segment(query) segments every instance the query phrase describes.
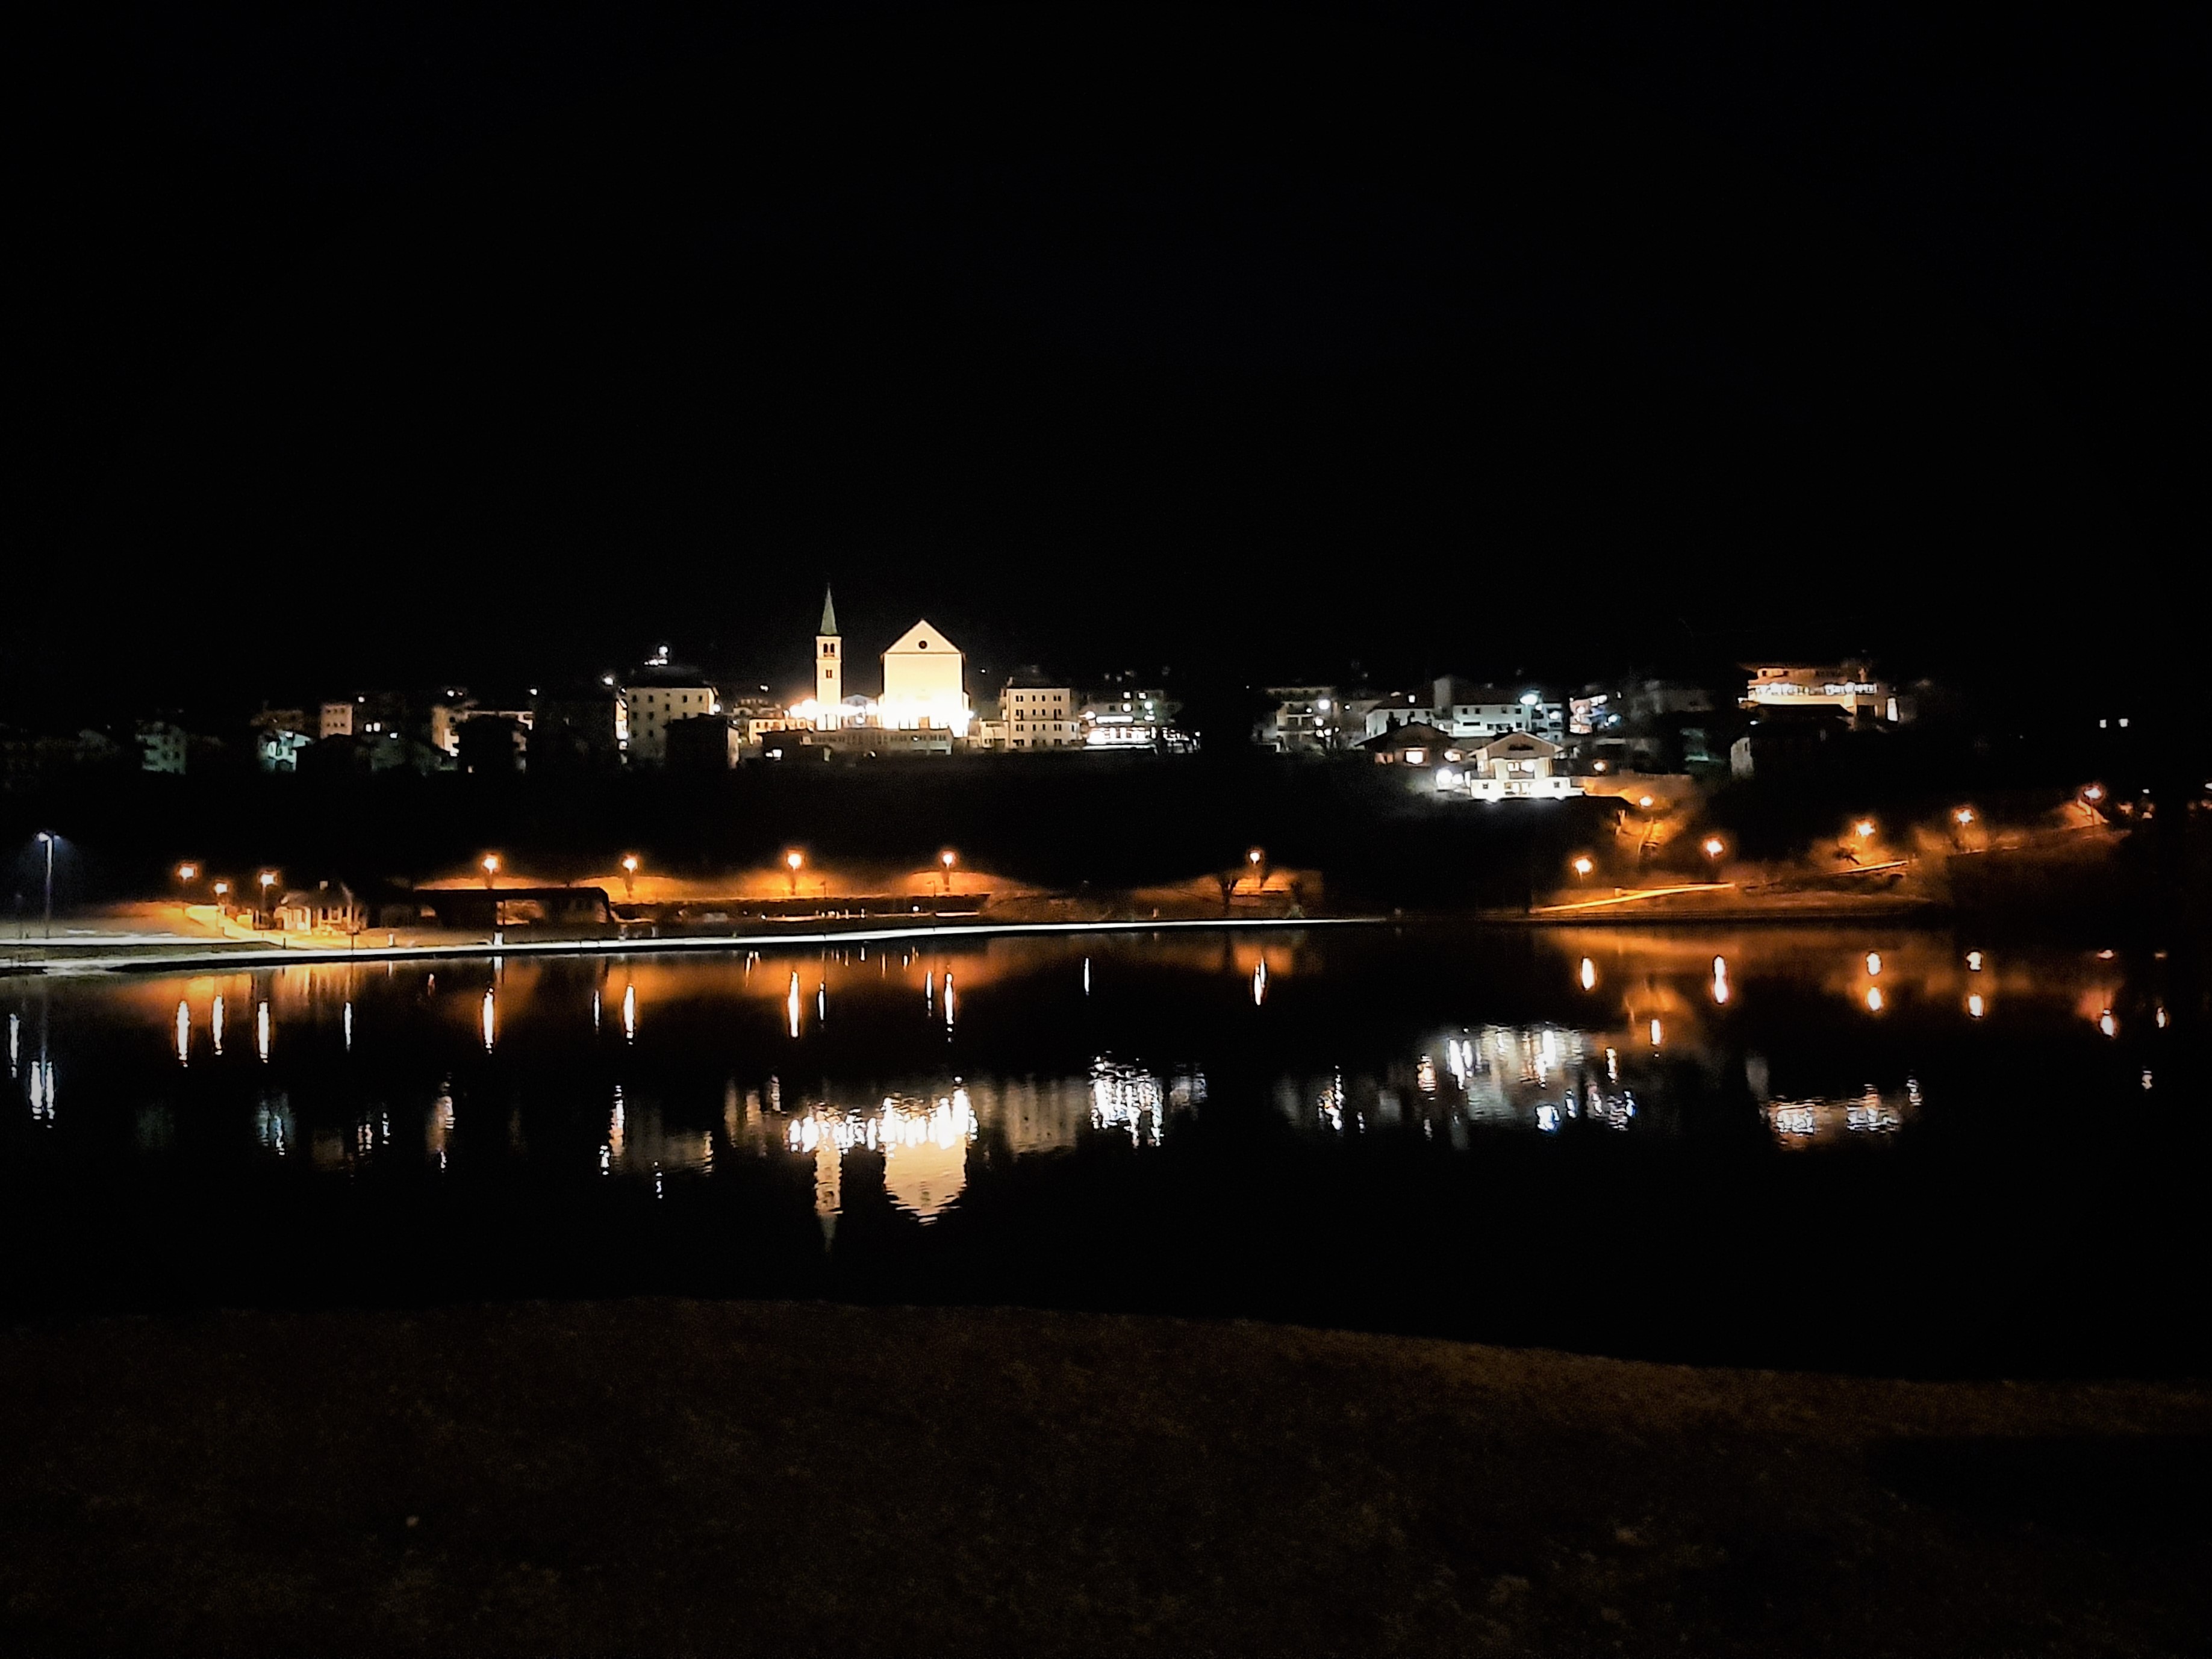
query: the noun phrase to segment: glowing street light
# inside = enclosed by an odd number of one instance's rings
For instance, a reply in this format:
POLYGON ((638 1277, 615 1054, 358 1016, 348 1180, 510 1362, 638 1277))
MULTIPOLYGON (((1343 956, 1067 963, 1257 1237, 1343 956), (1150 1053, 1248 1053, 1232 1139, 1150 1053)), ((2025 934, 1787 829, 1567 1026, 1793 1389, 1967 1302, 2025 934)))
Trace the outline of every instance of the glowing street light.
POLYGON ((189 908, 189 884, 197 879, 199 874, 199 867, 195 862, 186 861, 176 865, 173 874, 180 888, 180 916, 187 915, 189 908))
POLYGON ((1571 867, 1577 878, 1578 883, 1590 873, 1594 868, 1594 861, 1587 855, 1578 855, 1571 860, 1571 867))
POLYGON ((264 870, 258 872, 257 879, 260 890, 259 911, 257 915, 255 923, 257 927, 260 926, 259 914, 270 911, 270 893, 277 880, 277 873, 273 871, 264 870))
POLYGON ((805 860, 801 853, 796 849, 791 849, 785 854, 783 861, 786 866, 790 895, 795 899, 799 873, 804 865, 805 860))
POLYGON ((1248 850, 1246 860, 1249 866, 1253 869, 1255 878, 1255 890, 1264 890, 1267 875, 1265 849, 1255 846, 1248 850))
POLYGON ((1709 860, 1717 861, 1725 851, 1725 843, 1719 836, 1710 836, 1702 842, 1702 849, 1709 860))
POLYGON ((52 915, 52 895, 55 848, 58 838, 52 832, 39 831, 35 840, 45 847, 45 899, 44 929, 46 937, 50 940, 52 915))
POLYGON ((1975 815, 1971 808, 1962 807, 1954 811, 1953 816, 1954 822, 1962 828, 1974 822, 1975 815))
POLYGON ((480 866, 484 874, 484 884, 488 891, 494 887, 496 875, 500 868, 500 860, 495 854, 485 854, 480 861, 480 866))
POLYGON ((640 860, 635 854, 626 854, 620 861, 627 900, 634 898, 635 878, 640 866, 640 860))
POLYGON ((1876 825, 1872 819, 1862 819, 1854 827, 1854 834, 1863 841, 1869 839, 1876 833, 1876 825))
POLYGON ((176 878, 181 882, 189 882, 197 878, 199 873, 198 867, 195 863, 188 862, 180 863, 175 869, 176 878))
POLYGON ((940 868, 941 890, 948 894, 951 872, 957 860, 957 854, 951 849, 948 848, 940 852, 939 858, 940 868))
POLYGON ((1654 797, 1647 793, 1639 796, 1638 803, 1640 808, 1650 810, 1654 805, 1654 797))

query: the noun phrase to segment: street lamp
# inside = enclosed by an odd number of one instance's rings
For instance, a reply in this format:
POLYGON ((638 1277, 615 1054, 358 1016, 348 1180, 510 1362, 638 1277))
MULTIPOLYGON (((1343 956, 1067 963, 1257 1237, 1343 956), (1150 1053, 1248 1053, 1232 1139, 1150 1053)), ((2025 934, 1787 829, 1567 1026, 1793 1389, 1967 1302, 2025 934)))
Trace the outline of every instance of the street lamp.
POLYGON ((634 854, 624 854, 620 862, 625 890, 626 901, 634 898, 635 878, 640 865, 640 859, 634 854))
POLYGON ((956 853, 949 848, 942 851, 939 858, 942 886, 942 890, 948 895, 951 872, 956 862, 956 853))
POLYGON ((1854 833, 1863 841, 1869 839, 1876 833, 1876 825, 1872 819, 1862 819, 1854 826, 1854 833))
POLYGON ((784 862, 787 869, 790 896, 795 898, 799 873, 805 862, 802 854, 794 848, 785 853, 784 862))
POLYGON ((1593 860, 1588 855, 1578 855, 1571 860, 1571 867, 1577 878, 1578 884, 1591 872, 1594 867, 1593 860))
POLYGON ((1710 836, 1702 842, 1702 849, 1710 860, 1717 862, 1725 850, 1725 844, 1719 836, 1710 836))
POLYGON ((189 884, 198 878, 200 870, 196 863, 186 861, 176 866, 173 873, 180 890, 180 919, 187 918, 189 908, 189 884))
POLYGON ((1255 846, 1249 850, 1246 855, 1246 861, 1255 872, 1255 890, 1264 890, 1267 876, 1265 849, 1255 846))
POLYGON ((52 923, 54 849, 58 838, 51 832, 41 831, 37 833, 37 841, 45 846, 45 896, 44 929, 46 939, 50 941, 52 923))
POLYGON ((1955 823, 1962 828, 1973 823, 1976 816, 1971 808, 1962 807, 1955 810, 1953 815, 1955 823))
POLYGON ((488 891, 495 886, 495 878, 500 867, 500 860, 495 854, 485 854, 479 863, 484 873, 484 883, 488 891))
POLYGON ((261 890, 259 910, 257 914, 256 927, 260 926, 260 914, 268 912, 270 908, 269 899, 270 890, 278 878, 275 872, 264 870, 259 872, 257 878, 261 890))

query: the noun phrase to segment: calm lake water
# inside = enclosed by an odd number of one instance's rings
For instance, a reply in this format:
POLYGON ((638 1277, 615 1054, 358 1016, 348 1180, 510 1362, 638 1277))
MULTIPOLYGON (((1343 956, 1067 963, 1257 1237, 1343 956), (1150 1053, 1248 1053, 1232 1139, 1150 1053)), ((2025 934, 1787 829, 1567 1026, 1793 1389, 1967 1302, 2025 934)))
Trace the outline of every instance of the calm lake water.
POLYGON ((958 947, 301 968, 237 974, 1 982, 13 1103, 0 1144, 9 1310, 16 1316, 114 1308, 666 1291, 995 1301, 1289 1318, 1671 1357, 1931 1370, 2172 1369, 2203 1364, 2203 1004, 2192 965, 2161 951, 2001 945, 1914 931, 1405 931, 1000 939, 958 947))

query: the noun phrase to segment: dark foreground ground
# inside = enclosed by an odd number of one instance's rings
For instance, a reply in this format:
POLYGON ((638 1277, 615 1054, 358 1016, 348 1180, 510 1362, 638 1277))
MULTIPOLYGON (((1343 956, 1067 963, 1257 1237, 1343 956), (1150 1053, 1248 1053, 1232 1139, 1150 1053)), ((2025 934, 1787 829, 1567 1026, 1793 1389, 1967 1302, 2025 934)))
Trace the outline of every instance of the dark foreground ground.
POLYGON ((244 1314, 103 1322, 0 1334, 7 1432, 0 1458, 0 1645, 13 1652, 938 1653, 2152 1654, 2202 1652, 2212 1625, 2212 1395, 2168 1385, 1903 1383, 1681 1368, 1303 1329, 1041 1313, 646 1301, 397 1313, 244 1314))

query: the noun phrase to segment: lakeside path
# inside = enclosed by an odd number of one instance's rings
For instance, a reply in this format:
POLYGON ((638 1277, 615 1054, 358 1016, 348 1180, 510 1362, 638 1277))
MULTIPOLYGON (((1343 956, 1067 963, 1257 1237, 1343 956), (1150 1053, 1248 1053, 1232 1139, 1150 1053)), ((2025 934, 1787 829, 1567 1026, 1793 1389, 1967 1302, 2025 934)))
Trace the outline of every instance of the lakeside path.
POLYGON ((271 945, 181 933, 91 933, 46 940, 0 942, 0 975, 234 969, 319 963, 562 956, 674 954, 921 941, 949 945, 1001 937, 1264 931, 1461 924, 1473 927, 1740 926, 1744 924, 1945 926, 1952 921, 1948 909, 1923 902, 1872 901, 1848 902, 1712 902, 1711 889, 1666 890, 1657 902, 1567 903, 1522 910, 1433 914, 980 921, 951 923, 812 919, 803 924, 737 933, 645 933, 492 939, 475 934, 411 939, 406 943, 271 945), (1668 902, 1678 890, 1701 902, 1668 902))
POLYGON ((1910 1382, 1686 1368, 1289 1328, 1033 1312, 659 1300, 307 1314, 240 1312, 101 1321, 0 1333, 9 1433, 0 1443, 0 1628, 10 1652, 1114 1654, 2154 1655, 2197 1652, 2212 1620, 2212 1527, 2202 1501, 2212 1396, 2185 1385, 1910 1382))

